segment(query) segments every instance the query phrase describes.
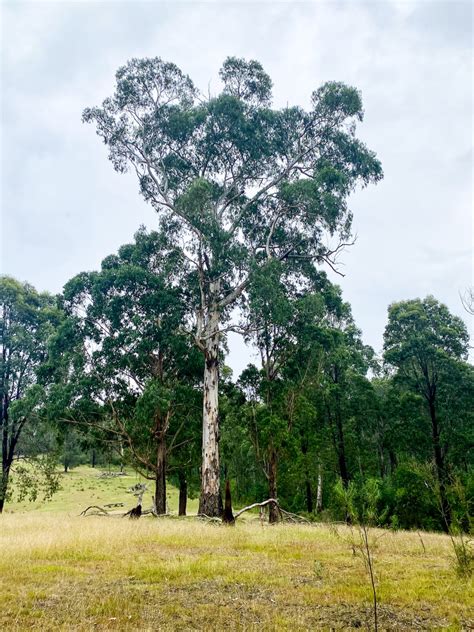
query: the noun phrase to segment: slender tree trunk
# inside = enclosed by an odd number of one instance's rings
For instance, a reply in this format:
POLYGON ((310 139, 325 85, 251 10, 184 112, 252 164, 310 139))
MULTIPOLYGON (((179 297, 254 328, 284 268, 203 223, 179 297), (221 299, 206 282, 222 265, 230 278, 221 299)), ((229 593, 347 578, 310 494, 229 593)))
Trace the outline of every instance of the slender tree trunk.
MULTIPOLYGON (((8 416, 8 398, 6 394, 2 393, 2 396, 0 412, 1 417, 0 418, 2 434, 2 469, 0 483, 0 514, 2 513, 5 503, 8 486, 10 468, 10 464, 8 462, 9 451, 8 416)), ((5 388, 4 384, 5 382, 4 376, 2 376, 2 388, 5 388)), ((3 357, 5 358, 5 346, 3 357)))
POLYGON ((322 510, 322 487, 323 483, 322 474, 321 464, 319 462, 318 467, 318 479, 317 488, 316 505, 316 509, 317 513, 321 512, 322 510))
POLYGON ((123 473, 124 469, 124 450, 122 441, 120 441, 120 472, 123 473))
POLYGON ((95 468, 96 464, 96 453, 95 449, 92 450, 91 467, 94 468, 95 468))
POLYGON ((345 445, 342 421, 338 412, 336 415, 337 437, 337 450, 339 469, 341 478, 345 487, 347 487, 350 479, 347 464, 345 452, 345 445))
POLYGON ((308 446, 305 440, 300 447, 304 458, 305 482, 306 508, 308 513, 312 513, 313 509, 313 496, 311 482, 309 474, 309 470, 307 460, 308 446))
POLYGON ((395 453, 392 449, 389 449, 390 470, 390 473, 393 474, 398 464, 397 457, 395 453))
POLYGON ((166 513, 166 446, 165 433, 159 433, 157 440, 157 460, 156 467, 155 490, 155 506, 157 514, 161 515, 166 513))
MULTIPOLYGON (((270 456, 268 470, 269 497, 277 500, 277 458, 276 451, 272 448, 270 452, 270 456)), ((269 522, 274 523, 278 522, 279 518, 279 513, 277 508, 272 502, 269 506, 269 522)))
POLYGON ((443 529, 448 533, 451 523, 451 509, 447 498, 446 483, 447 478, 444 459, 440 443, 440 431, 437 418, 435 404, 431 399, 428 403, 432 428, 433 452, 439 489, 439 495, 440 507, 443 519, 443 529))
POLYGON ((219 312, 215 307, 210 313, 205 343, 204 389, 203 398, 203 427, 202 450, 201 489, 199 508, 199 513, 212 517, 218 517, 222 515, 223 508, 220 487, 219 438, 218 395, 219 371, 219 312))
POLYGON ((310 478, 307 478, 305 483, 306 493, 306 502, 308 514, 313 512, 313 500, 311 483, 309 479, 310 478))
POLYGON ((378 440, 377 445, 378 454, 379 458, 379 469, 381 478, 383 479, 386 477, 387 471, 385 460, 385 454, 383 444, 380 440, 378 440))
POLYGON ((327 404, 328 414, 328 418, 330 426, 332 439, 333 444, 338 463, 339 473, 345 488, 347 487, 350 479, 346 461, 344 435, 340 409, 340 398, 336 396, 336 411, 334 415, 332 413, 330 403, 327 404))
POLYGON ((186 516, 187 500, 187 482, 185 472, 181 470, 179 472, 179 507, 178 512, 179 516, 186 516))
POLYGON ((223 522, 227 524, 231 525, 235 524, 235 519, 233 515, 232 508, 232 502, 231 497, 230 484, 229 479, 227 479, 225 489, 225 502, 223 514, 223 522))
POLYGON ((2 515, 5 503, 8 487, 9 477, 10 471, 10 467, 5 467, 7 468, 3 469, 0 481, 0 513, 2 515))

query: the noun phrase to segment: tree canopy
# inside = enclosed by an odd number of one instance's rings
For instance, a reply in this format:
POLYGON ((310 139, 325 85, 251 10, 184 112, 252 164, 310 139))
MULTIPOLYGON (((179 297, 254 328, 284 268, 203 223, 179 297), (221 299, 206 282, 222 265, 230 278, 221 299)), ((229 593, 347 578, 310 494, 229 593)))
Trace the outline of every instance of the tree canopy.
POLYGON ((352 215, 346 201, 356 186, 378 181, 383 173, 377 157, 355 136, 356 124, 364 119, 360 92, 341 83, 329 82, 312 92, 310 110, 297 106, 272 109, 271 80, 258 62, 228 57, 221 70, 222 93, 208 96, 201 95, 189 77, 173 64, 155 59, 133 59, 117 71, 115 93, 100 106, 84 110, 83 120, 95 123, 97 132, 109 149, 109 156, 116 171, 135 170, 142 195, 159 214, 161 231, 187 261, 193 286, 194 340, 204 356, 203 449, 201 511, 209 515, 220 514, 218 391, 220 338, 233 326, 228 322, 236 305, 241 303, 256 271, 273 261, 282 262, 303 280, 321 263, 335 266, 335 257, 350 237, 352 215))
POLYGON ((56 308, 56 298, 48 294, 40 294, 29 284, 21 283, 10 277, 0 276, 0 420, 2 471, 0 485, 0 513, 2 512, 7 494, 11 468, 21 437, 38 419, 38 412, 44 401, 42 385, 41 370, 47 361, 49 342, 56 328, 61 321, 61 312, 56 308))

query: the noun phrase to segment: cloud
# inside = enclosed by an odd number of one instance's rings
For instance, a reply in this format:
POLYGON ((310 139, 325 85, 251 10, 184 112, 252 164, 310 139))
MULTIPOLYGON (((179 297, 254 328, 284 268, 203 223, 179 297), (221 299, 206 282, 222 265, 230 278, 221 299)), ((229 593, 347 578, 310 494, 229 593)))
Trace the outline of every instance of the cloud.
POLYGON ((472 48, 472 38, 473 4, 468 0, 444 0, 439 1, 419 3, 408 18, 408 25, 427 40, 427 45, 443 46, 470 49, 472 48))
MULTIPOLYGON (((472 6, 466 2, 340 2, 251 2, 239 3, 185 2, 114 2, 2 3, 2 270, 55 292, 76 272, 97 267, 104 257, 129 240, 140 224, 156 227, 155 213, 139 196, 133 175, 116 175, 93 128, 80 123, 82 108, 99 103, 113 91, 115 70, 131 57, 158 56, 177 63, 203 91, 218 89, 218 70, 227 54, 259 59, 273 79, 276 105, 308 104, 311 92, 325 80, 342 80, 362 90, 366 116, 357 134, 381 157, 386 177, 380 185, 356 193, 351 199, 358 242, 343 255, 345 279, 337 277, 367 342, 380 349, 388 302, 433 293, 464 318, 458 292, 473 281, 469 253, 472 248, 472 90, 472 6)), ((236 372, 246 364, 248 354, 235 339, 231 360, 236 372)))

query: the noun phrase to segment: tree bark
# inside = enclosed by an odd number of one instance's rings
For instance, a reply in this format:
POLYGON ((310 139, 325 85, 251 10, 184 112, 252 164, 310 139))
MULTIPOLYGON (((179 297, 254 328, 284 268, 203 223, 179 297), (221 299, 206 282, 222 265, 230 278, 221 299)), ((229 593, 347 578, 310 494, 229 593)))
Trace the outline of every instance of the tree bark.
POLYGON ((0 514, 2 513, 5 504, 8 487, 9 477, 14 454, 14 445, 11 436, 9 435, 8 402, 9 404, 8 398, 5 394, 3 398, 1 410, 2 434, 2 469, 0 481, 0 514))
POLYGON ((340 474, 342 480, 345 488, 347 488, 350 478, 348 470, 345 452, 345 445, 343 427, 341 417, 338 411, 336 414, 337 442, 337 448, 338 462, 340 474))
MULTIPOLYGON (((270 453, 270 456, 268 470, 269 496, 271 498, 277 499, 277 457, 276 452, 272 446, 270 453)), ((277 506, 273 503, 269 505, 269 522, 274 523, 278 522, 279 518, 279 514, 277 506)))
POLYGON ((302 453, 304 456, 305 484, 306 506, 308 514, 313 512, 313 496, 311 483, 307 461, 308 445, 306 441, 303 441, 301 448, 302 453))
POLYGON ((165 433, 163 432, 158 434, 157 441, 157 458, 156 467, 155 490, 155 506, 157 514, 161 515, 166 513, 166 446, 165 433))
POLYGON ((220 487, 219 435, 218 398, 219 366, 219 312, 215 307, 210 313, 205 344, 204 388, 203 399, 203 427, 202 450, 201 489, 199 508, 199 513, 212 517, 218 517, 222 515, 223 508, 220 487))
POLYGON ((227 478, 225 489, 225 503, 223 515, 223 522, 230 525, 235 525, 235 520, 234 516, 232 512, 232 503, 231 499, 230 482, 227 478))
POLYGON ((319 462, 318 467, 318 480, 317 487, 316 506, 316 510, 318 513, 322 511, 322 483, 323 485, 322 472, 321 465, 319 462))
POLYGON ((187 482, 185 473, 181 469, 178 474, 179 478, 179 501, 178 516, 186 516, 187 500, 187 482))
POLYGON ((390 470, 390 472, 392 475, 395 471, 397 467, 398 463, 397 456, 393 449, 389 449, 390 470))
POLYGON ((305 483, 306 493, 306 498, 307 512, 312 514, 313 510, 313 500, 311 483, 309 479, 307 478, 305 483))
POLYGON ((3 469, 0 481, 0 513, 2 515, 5 504, 8 487, 9 476, 10 472, 9 466, 7 469, 3 469))
POLYGON ((379 464, 379 470, 381 478, 384 479, 387 474, 387 468, 386 464, 385 455, 384 442, 380 432, 377 432, 377 448, 379 464))
POLYGON ((443 529, 448 533, 451 523, 451 509, 447 498, 446 483, 446 471, 445 464, 440 442, 440 431, 437 417, 435 404, 433 400, 429 400, 429 410, 432 428, 433 453, 434 457, 436 472, 439 488, 439 495, 440 507, 443 519, 443 529))

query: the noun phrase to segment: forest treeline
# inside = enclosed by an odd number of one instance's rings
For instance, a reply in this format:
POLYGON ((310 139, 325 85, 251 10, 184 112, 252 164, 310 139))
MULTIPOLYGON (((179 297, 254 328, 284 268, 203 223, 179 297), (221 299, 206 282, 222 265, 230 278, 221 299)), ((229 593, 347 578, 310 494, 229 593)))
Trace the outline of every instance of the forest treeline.
MULTIPOLYGON (((344 489, 362 506, 368 493, 376 497, 378 523, 403 528, 445 529, 454 522, 468 531, 474 492, 472 468, 473 367, 465 361, 469 341, 464 323, 433 297, 396 302, 389 307, 382 359, 364 343, 338 287, 320 273, 316 292, 288 291, 288 279, 282 280, 277 270, 268 270, 258 281, 258 289, 249 300, 248 323, 240 322, 249 348, 258 349, 261 361, 234 377, 222 354, 220 365, 220 436, 221 477, 230 479, 234 503, 246 504, 272 497, 288 510, 316 519, 345 520, 344 489)), ((83 462, 95 466, 132 467, 152 482, 158 514, 166 512, 166 481, 180 488, 180 514, 186 513, 186 498, 199 494, 202 439, 202 359, 187 330, 186 289, 174 283, 168 265, 170 257, 156 257, 160 233, 139 230, 133 242, 104 260, 100 271, 80 274, 67 283, 61 296, 38 294, 33 287, 3 276, 0 282, 2 321, 2 383, 10 386, 2 396, 2 505, 8 494, 10 476, 17 479, 17 492, 29 497, 52 492, 57 482, 54 472, 60 462, 65 470, 83 462)), ((278 512, 270 509, 270 520, 278 520, 278 512)))
MULTIPOLYGON (((356 188, 378 182, 384 174, 377 156, 356 137, 356 126, 364 119, 360 92, 339 82, 328 82, 311 93, 310 107, 272 108, 272 81, 258 62, 230 57, 220 69, 221 93, 203 95, 179 68, 160 59, 133 59, 117 71, 115 92, 99 106, 84 110, 83 121, 94 124, 115 170, 136 172, 141 194, 157 213, 157 231, 138 230, 134 240, 103 260, 100 271, 77 274, 54 298, 7 276, 0 279, 1 413, 0 421, 2 465, 0 512, 9 496, 13 474, 20 495, 52 494, 58 483, 56 469, 60 452, 65 469, 87 458, 93 464, 106 459, 132 467, 153 482, 156 513, 166 513, 166 484, 173 481, 180 489, 180 513, 186 512, 186 497, 199 494, 199 512, 211 517, 222 515, 222 480, 230 480, 234 504, 276 498, 285 509, 320 518, 347 519, 347 502, 363 511, 366 503, 375 508, 378 524, 448 530, 453 525, 468 531, 474 490, 472 467, 473 427, 473 368, 467 361, 469 339, 465 324, 432 296, 390 304, 382 358, 366 345, 339 288, 329 281, 325 269, 337 270, 337 255, 351 243, 352 214, 347 203, 356 188), (230 332, 239 333, 249 349, 257 350, 261 360, 235 377, 224 363, 230 332)), ((270 521, 279 517, 271 504, 270 521)))

